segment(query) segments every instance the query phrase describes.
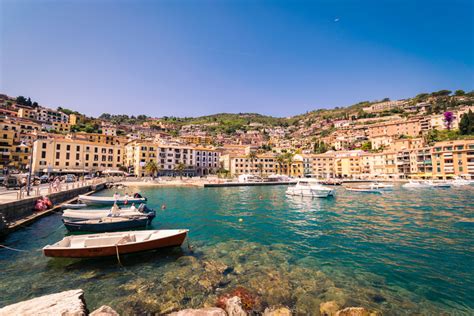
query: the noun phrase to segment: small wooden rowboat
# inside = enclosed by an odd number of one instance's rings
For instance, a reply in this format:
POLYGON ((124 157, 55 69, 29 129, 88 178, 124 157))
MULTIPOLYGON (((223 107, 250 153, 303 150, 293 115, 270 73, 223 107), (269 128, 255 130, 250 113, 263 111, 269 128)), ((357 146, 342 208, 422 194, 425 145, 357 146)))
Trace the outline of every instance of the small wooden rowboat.
POLYGON ((382 193, 382 190, 380 189, 367 188, 355 187, 347 187, 346 190, 349 191, 357 192, 372 193, 382 193))
POLYGON ((129 197, 126 198, 122 196, 116 199, 113 197, 91 196, 83 195, 79 195, 78 199, 83 203, 87 204, 88 205, 111 205, 118 204, 116 205, 130 204, 134 203, 137 204, 144 203, 148 200, 147 199, 142 197, 139 198, 129 197))
POLYGON ((71 232, 112 232, 116 231, 132 229, 133 228, 145 227, 152 221, 149 217, 145 215, 135 216, 125 217, 121 216, 115 217, 106 217, 98 219, 80 220, 75 221, 71 221, 63 220, 65 227, 71 232))
POLYGON ((60 241, 52 245, 48 245, 43 248, 43 255, 50 257, 90 258, 96 257, 115 256, 119 254, 126 254, 152 250, 168 247, 182 246, 189 230, 185 229, 175 230, 152 230, 106 233, 83 235, 67 236, 60 241))

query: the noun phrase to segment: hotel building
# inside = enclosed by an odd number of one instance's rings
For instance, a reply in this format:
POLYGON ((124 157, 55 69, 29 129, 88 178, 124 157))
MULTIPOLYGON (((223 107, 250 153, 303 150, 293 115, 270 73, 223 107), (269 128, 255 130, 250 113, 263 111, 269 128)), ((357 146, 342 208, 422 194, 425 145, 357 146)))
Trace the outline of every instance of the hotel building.
POLYGON ((457 140, 453 141, 447 141, 435 143, 431 150, 433 174, 433 178, 444 179, 450 178, 457 176, 467 174, 474 176, 474 140, 457 140))

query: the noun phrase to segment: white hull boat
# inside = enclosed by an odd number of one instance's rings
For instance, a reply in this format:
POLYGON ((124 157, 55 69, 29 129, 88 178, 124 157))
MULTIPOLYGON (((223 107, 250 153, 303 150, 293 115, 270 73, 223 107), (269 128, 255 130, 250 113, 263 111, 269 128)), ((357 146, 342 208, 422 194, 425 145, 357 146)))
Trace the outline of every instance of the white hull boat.
POLYGON ((120 196, 121 197, 116 198, 112 197, 92 196, 83 195, 79 195, 78 199, 83 203, 87 204, 88 205, 113 205, 115 204, 120 205, 136 203, 137 204, 144 203, 148 200, 147 199, 142 197, 140 198, 128 197, 128 198, 120 196))
POLYGON ((334 196, 334 190, 324 186, 320 184, 317 180, 311 179, 298 180, 295 186, 291 186, 287 189, 286 194, 288 195, 295 196, 312 197, 325 198, 329 196, 334 196))
POLYGON ((438 188, 450 188, 452 186, 451 183, 445 182, 440 182, 428 181, 428 185, 431 187, 438 188))
POLYGON ((405 188, 410 189, 428 188, 430 188, 430 186, 428 183, 419 181, 410 181, 402 186, 405 188))
MULTIPOLYGON (((92 220, 99 219, 113 214, 110 209, 89 209, 79 210, 67 209, 63 211, 62 219, 68 221, 92 220)), ((147 209, 143 203, 139 208, 131 208, 121 209, 114 213, 113 216, 123 216, 127 217, 132 216, 154 215, 155 213, 153 210, 147 209)))

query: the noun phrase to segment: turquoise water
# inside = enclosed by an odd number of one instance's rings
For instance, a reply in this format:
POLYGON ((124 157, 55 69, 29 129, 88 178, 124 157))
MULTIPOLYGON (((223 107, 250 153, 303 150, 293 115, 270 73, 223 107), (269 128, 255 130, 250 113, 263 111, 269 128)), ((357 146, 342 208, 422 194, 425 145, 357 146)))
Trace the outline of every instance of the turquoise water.
MULTIPOLYGON (((319 303, 333 300, 340 306, 361 306, 390 315, 434 314, 473 315, 474 308, 474 186, 445 189, 406 190, 399 187, 392 192, 381 195, 350 192, 338 187, 336 197, 327 199, 285 197, 286 186, 268 187, 202 188, 127 188, 128 192, 141 191, 149 200, 149 205, 158 211, 152 228, 190 228, 190 248, 186 247, 121 257, 121 267, 115 258, 100 260, 54 259, 44 258, 37 249, 61 239, 66 233, 59 215, 53 215, 11 235, 1 243, 30 252, 16 252, 0 249, 0 306, 41 295, 74 288, 84 288, 89 308, 107 304, 126 314, 151 312, 164 313, 182 308, 214 305, 219 296, 241 287, 257 298, 254 309, 260 312, 265 306, 280 304, 288 305, 299 315, 319 315, 319 303), (159 209, 162 204, 166 204, 166 210, 159 209)), ((112 191, 102 191, 99 195, 111 195, 112 191)))

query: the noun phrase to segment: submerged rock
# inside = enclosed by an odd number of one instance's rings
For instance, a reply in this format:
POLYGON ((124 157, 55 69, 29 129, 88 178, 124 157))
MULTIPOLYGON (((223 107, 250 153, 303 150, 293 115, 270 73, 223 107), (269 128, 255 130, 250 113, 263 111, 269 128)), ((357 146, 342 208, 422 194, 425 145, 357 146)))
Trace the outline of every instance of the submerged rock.
POLYGON ((88 315, 84 301, 84 292, 80 288, 75 290, 71 290, 39 297, 7 306, 0 309, 0 316, 21 315, 72 315, 77 316, 88 315))
POLYGON ((266 308, 263 314, 263 316, 291 316, 292 313, 291 312, 289 308, 285 307, 273 307, 271 308, 266 308))
POLYGON ((370 314, 368 310, 362 307, 349 307, 342 310, 340 310, 336 312, 335 316, 369 316, 370 314))
POLYGON ((176 312, 167 315, 172 316, 227 316, 226 312, 223 309, 215 307, 210 307, 212 308, 192 309, 187 309, 176 312))
POLYGON ((334 316, 339 309, 339 305, 334 301, 327 301, 329 302, 324 302, 320 304, 320 315, 323 316, 334 316))
POLYGON ((110 307, 106 305, 103 305, 88 315, 93 316, 119 316, 119 314, 114 310, 110 307))
POLYGON ((227 300, 225 309, 228 315, 229 316, 246 316, 247 314, 243 309, 241 299, 237 296, 235 296, 227 300))

